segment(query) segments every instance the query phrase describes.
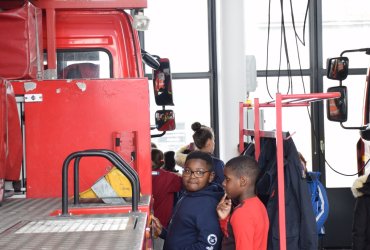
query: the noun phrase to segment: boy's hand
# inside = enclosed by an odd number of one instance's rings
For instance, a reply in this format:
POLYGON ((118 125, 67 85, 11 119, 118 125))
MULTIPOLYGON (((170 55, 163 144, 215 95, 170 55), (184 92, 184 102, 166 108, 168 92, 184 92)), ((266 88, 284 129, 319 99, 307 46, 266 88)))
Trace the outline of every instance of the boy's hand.
POLYGON ((152 220, 152 229, 155 236, 157 237, 161 234, 163 226, 161 224, 158 218, 157 218, 152 215, 151 214, 152 220))
POLYGON ((230 214, 232 203, 230 198, 227 198, 227 194, 225 192, 225 194, 222 198, 217 206, 216 210, 217 210, 218 217, 223 220, 224 219, 230 214))

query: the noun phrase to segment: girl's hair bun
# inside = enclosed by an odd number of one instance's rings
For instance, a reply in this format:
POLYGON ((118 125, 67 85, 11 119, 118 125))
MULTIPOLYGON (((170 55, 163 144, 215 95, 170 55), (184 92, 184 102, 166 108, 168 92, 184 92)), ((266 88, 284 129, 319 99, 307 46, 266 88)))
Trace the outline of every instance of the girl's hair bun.
POLYGON ((196 132, 200 130, 202 126, 199 122, 194 122, 191 126, 192 130, 196 132))

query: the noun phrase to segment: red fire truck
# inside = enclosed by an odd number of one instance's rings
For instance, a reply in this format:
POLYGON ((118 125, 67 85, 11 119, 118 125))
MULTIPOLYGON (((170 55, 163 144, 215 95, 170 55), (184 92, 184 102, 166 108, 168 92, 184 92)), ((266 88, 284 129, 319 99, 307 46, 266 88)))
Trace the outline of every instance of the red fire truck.
MULTIPOLYGON (((151 174, 150 143, 151 135, 148 80, 144 74, 143 61, 147 61, 155 67, 169 74, 168 60, 157 60, 141 49, 137 30, 133 27, 143 20, 142 9, 147 7, 147 0, 32 0, 26 1, 0 1, 0 134, 0 249, 151 249, 150 215, 151 197, 151 174), (79 198, 79 193, 92 187, 96 181, 110 171, 114 167, 123 173, 130 182, 131 197, 118 204, 82 203, 79 198), (22 172, 25 196, 4 199, 4 181, 16 181, 20 179, 22 172), (138 14, 138 21, 130 14, 138 14)), ((162 131, 174 128, 173 111, 160 110, 157 114, 157 129, 162 131), (162 114, 166 114, 166 121, 161 120, 162 114)), ((168 103, 172 105, 172 96, 168 103)), ((165 100, 160 105, 167 105, 165 100)))

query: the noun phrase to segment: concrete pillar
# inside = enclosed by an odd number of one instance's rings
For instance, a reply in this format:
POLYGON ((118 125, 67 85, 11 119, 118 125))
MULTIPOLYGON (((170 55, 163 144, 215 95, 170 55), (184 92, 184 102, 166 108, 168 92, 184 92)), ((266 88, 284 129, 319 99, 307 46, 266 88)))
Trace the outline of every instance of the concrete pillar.
POLYGON ((220 151, 220 157, 225 163, 231 158, 238 155, 237 147, 238 143, 239 115, 238 104, 246 100, 246 66, 245 39, 244 0, 220 0, 219 8, 220 22, 219 37, 220 35, 219 50, 219 75, 219 99, 220 151))

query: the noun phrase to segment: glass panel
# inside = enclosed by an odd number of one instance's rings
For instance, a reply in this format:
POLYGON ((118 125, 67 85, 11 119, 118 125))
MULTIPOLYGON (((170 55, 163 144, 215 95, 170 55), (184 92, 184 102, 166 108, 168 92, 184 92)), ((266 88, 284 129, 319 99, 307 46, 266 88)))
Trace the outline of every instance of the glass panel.
POLYGON ((110 78, 112 74, 110 65, 111 65, 110 57, 106 51, 57 51, 57 71, 58 79, 70 79, 93 78, 110 78))
MULTIPOLYGON (((333 169, 345 174, 353 174, 357 172, 357 163, 356 144, 360 137, 359 130, 346 130, 341 127, 339 123, 335 122, 331 122, 325 119, 325 155, 327 161, 333 169)), ((348 96, 348 120, 343 124, 346 126, 357 127, 362 125, 362 112, 366 75, 358 76, 349 75, 343 84, 347 86, 348 96)), ((327 187, 351 187, 357 176, 351 177, 343 176, 334 172, 327 164, 326 167, 326 183, 327 187)), ((338 81, 333 81, 325 79, 324 84, 324 88, 325 90, 330 87, 339 85, 338 81)), ((325 114, 326 112, 326 106, 325 108, 325 114)))
MULTIPOLYGON (((245 12, 246 48, 247 54, 256 55, 257 70, 266 70, 267 41, 268 33, 268 4, 271 2, 269 56, 269 63, 268 69, 273 70, 279 68, 279 64, 281 40, 281 12, 280 1, 260 1, 247 0, 245 3, 245 12)), ((298 56, 295 34, 292 23, 289 1, 284 1, 284 14, 287 43, 290 65, 291 69, 299 69, 298 56)), ((296 31, 299 38, 303 41, 303 30, 306 7, 307 7, 307 2, 303 1, 295 1, 293 7, 294 16, 296 31)), ((304 46, 298 42, 299 55, 302 68, 309 68, 309 53, 308 18, 307 16, 305 31, 305 42, 306 46, 304 46)), ((286 59, 284 49, 282 49, 281 59, 282 57, 281 69, 287 69, 286 59)))
MULTIPOLYGON (((305 107, 284 107, 282 114, 282 121, 283 131, 291 133, 294 142, 298 151, 300 151, 307 161, 307 166, 308 170, 312 170, 311 159, 311 124, 309 114, 310 109, 305 107)), ((270 131, 272 130, 276 130, 276 115, 275 108, 263 108, 264 112, 264 130, 270 131)), ((265 78, 258 78, 257 80, 259 84, 256 91, 251 95, 251 99, 253 102, 253 98, 258 97, 260 103, 272 100, 267 94, 265 83, 265 78)), ((292 77, 293 85, 293 89, 295 94, 309 93, 309 77, 304 77, 304 86, 300 77, 292 77)), ((277 77, 270 77, 268 79, 270 92, 275 100, 276 94, 277 77)), ((288 87, 288 77, 280 77, 280 87, 281 93, 286 94, 288 87)))
MULTIPOLYGON (((159 149, 164 152, 170 150, 177 151, 180 147, 192 142, 192 138, 193 132, 191 128, 192 123, 197 121, 205 125, 210 126, 210 99, 209 90, 210 88, 209 81, 204 79, 189 80, 172 80, 174 106, 166 107, 169 109, 173 110, 175 114, 176 124, 176 131, 167 132, 165 136, 157 138, 152 138, 152 142, 156 143, 159 149)), ((151 94, 151 124, 155 125, 154 115, 156 110, 161 109, 161 107, 155 105, 154 96, 155 95, 151 94)), ((153 93, 153 86, 150 84, 150 93, 153 93)), ((158 133, 158 131, 153 130, 151 134, 158 133)))
POLYGON ((257 97, 266 101, 268 101, 275 98, 277 92, 284 94, 291 94, 292 92, 295 94, 300 94, 309 93, 310 89, 310 78, 306 76, 302 78, 297 76, 291 78, 291 81, 289 81, 288 77, 267 77, 267 81, 265 77, 258 77, 257 80, 258 86, 255 92, 251 93, 253 97, 257 97), (269 97, 268 91, 271 95, 269 97))
MULTIPOLYGON (((149 30, 145 31, 145 50, 152 54, 171 59, 171 69, 173 73, 184 72, 205 72, 209 71, 208 35, 207 0, 157 0, 153 2, 149 2, 148 7, 145 11, 145 15, 150 18, 149 30)), ((151 73, 150 69, 146 66, 146 72, 151 73)))
MULTIPOLYGON (((323 25, 323 53, 324 65, 326 65, 326 59, 330 57, 337 57, 344 50, 356 49, 370 47, 369 41, 370 39, 370 34, 369 30, 370 26, 370 16, 368 12, 370 5, 370 0, 358 0, 354 2, 343 0, 326 0, 322 1, 323 25)), ((349 57, 350 61, 349 68, 362 68, 367 67, 368 60, 367 56, 363 56, 364 52, 359 53, 343 54, 349 57)))

